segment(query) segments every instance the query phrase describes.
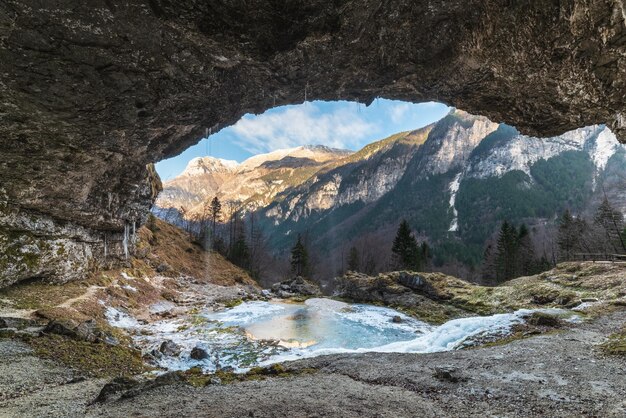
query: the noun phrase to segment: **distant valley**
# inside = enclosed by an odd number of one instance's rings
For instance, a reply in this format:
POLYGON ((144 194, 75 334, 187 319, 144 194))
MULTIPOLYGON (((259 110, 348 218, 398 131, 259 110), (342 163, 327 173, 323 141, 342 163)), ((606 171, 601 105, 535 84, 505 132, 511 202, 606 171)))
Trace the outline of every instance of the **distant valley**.
POLYGON ((523 135, 511 127, 455 110, 438 122, 413 131, 403 132, 370 144, 356 152, 317 146, 298 147, 255 156, 239 164, 210 157, 194 159, 180 176, 166 183, 153 211, 159 216, 178 225, 206 217, 206 203, 216 196, 222 201, 224 221, 237 209, 245 217, 253 216, 255 224, 263 233, 269 253, 278 259, 286 257, 298 234, 305 236, 309 245, 323 262, 319 274, 327 278, 346 269, 347 250, 354 247, 380 271, 390 268, 390 247, 399 219, 406 218, 420 241, 428 242, 433 252, 432 267, 470 278, 477 275, 487 241, 495 235, 502 221, 529 225, 538 241, 535 252, 554 258, 555 244, 544 238, 553 233, 557 218, 566 208, 577 214, 590 216, 605 196, 623 213, 626 209, 626 196, 623 192, 626 175, 626 150, 605 126, 586 127, 552 138, 534 138, 523 135))

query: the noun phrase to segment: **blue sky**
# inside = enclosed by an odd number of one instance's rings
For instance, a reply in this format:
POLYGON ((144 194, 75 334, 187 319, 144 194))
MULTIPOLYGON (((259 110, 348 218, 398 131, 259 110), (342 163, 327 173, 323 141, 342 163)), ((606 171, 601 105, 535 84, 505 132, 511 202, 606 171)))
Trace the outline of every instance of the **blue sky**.
POLYGON ((370 143, 398 132, 419 128, 440 119, 451 110, 444 104, 430 102, 417 104, 383 99, 377 99, 368 107, 358 103, 342 101, 328 102, 317 101, 271 109, 260 115, 247 114, 235 124, 205 138, 176 157, 156 163, 156 170, 164 181, 170 179, 181 173, 191 159, 206 155, 240 162, 254 155, 284 148, 318 144, 355 151, 370 143))

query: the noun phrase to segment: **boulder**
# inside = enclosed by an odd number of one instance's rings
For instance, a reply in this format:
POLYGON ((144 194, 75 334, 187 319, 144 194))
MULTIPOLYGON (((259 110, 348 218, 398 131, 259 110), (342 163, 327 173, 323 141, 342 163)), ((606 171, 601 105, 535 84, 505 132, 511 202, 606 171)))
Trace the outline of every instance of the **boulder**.
POLYGON ((106 384, 101 390, 97 397, 92 401, 92 404, 97 403, 102 403, 107 401, 111 397, 117 393, 128 390, 138 385, 140 383, 133 379, 126 377, 116 377, 111 381, 106 384))
POLYGON ((12 317, 0 317, 0 329, 12 328, 19 329, 27 328, 36 324, 33 320, 29 319, 12 317))
POLYGON ((322 293, 318 285, 307 280, 299 276, 293 279, 287 280, 273 285, 272 288, 273 293, 278 297, 283 298, 287 298, 297 296, 320 296, 322 293))
POLYGON ((45 334, 53 334, 65 336, 73 339, 95 343, 104 343, 110 345, 118 345, 119 341, 110 333, 99 328, 95 320, 91 319, 90 320, 84 321, 76 325, 74 321, 68 320, 51 320, 42 331, 45 334))
POLYGON ((433 377, 439 380, 452 383, 456 383, 462 380, 466 380, 461 377, 459 372, 457 368, 446 365, 441 366, 436 366, 434 369, 433 377))
POLYGON ((54 334, 76 339, 78 338, 78 334, 75 330, 76 326, 72 323, 68 321, 63 321, 51 320, 46 326, 42 332, 45 334, 54 334))
POLYGON ((191 351, 190 356, 191 359, 198 360, 203 360, 209 357, 209 354, 202 348, 198 347, 194 347, 191 351))
POLYGON ((158 350, 161 354, 169 356, 177 356, 180 354, 181 350, 180 346, 172 341, 171 340, 167 340, 162 342, 158 350))
POLYGON ((170 270, 170 266, 167 263, 163 262, 164 263, 160 263, 156 268, 156 270, 158 273, 162 273, 167 271, 170 270))
POLYGON ((549 327, 554 328, 562 326, 563 322, 556 316, 540 312, 534 312, 527 318, 527 323, 531 325, 549 327))

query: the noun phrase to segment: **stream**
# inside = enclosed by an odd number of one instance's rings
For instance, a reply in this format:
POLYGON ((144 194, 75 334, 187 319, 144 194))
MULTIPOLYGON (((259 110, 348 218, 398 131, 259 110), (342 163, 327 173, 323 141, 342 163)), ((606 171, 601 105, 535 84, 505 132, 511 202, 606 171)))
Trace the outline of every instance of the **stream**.
MULTIPOLYGON (((453 350, 469 345, 474 341, 507 334, 513 325, 521 323, 533 310, 521 310, 511 313, 457 319, 435 326, 415 319, 393 309, 364 304, 349 304, 325 298, 314 298, 302 303, 287 303, 280 301, 252 301, 219 311, 205 310, 192 315, 148 323, 141 323, 126 313, 111 307, 107 308, 107 317, 111 325, 129 330, 135 342, 158 366, 170 370, 184 370, 198 365, 206 372, 213 372, 218 368, 244 372, 255 366, 263 366, 279 362, 336 353, 390 352, 413 353, 424 353, 453 350), (206 358, 199 358, 197 352, 206 353, 206 358), (170 349, 161 348, 166 340, 170 349), (195 359, 191 354, 196 347, 195 359)), ((548 310, 561 314, 561 310, 548 310)))

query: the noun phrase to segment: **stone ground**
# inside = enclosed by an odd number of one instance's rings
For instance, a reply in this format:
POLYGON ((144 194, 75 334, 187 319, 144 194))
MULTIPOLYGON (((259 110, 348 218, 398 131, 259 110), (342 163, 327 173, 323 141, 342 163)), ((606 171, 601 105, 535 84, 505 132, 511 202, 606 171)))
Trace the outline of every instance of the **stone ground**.
POLYGON ((0 340, 0 417, 238 417, 243 416, 266 417, 407 417, 411 416, 434 417, 626 417, 626 357, 604 355, 597 347, 606 337, 624 327, 626 309, 599 317, 594 321, 570 326, 564 330, 515 341, 505 345, 431 354, 386 354, 334 355, 285 364, 290 376, 197 388, 181 383, 148 389, 129 399, 114 399, 101 404, 89 405, 106 381, 102 379, 84 379, 68 369, 35 357, 26 345, 10 340, 0 340), (437 367, 452 369, 452 378, 436 377, 434 372, 437 367))

